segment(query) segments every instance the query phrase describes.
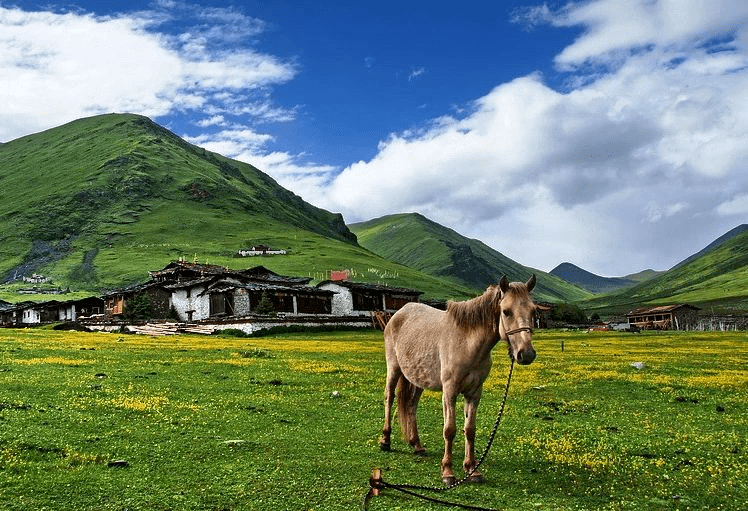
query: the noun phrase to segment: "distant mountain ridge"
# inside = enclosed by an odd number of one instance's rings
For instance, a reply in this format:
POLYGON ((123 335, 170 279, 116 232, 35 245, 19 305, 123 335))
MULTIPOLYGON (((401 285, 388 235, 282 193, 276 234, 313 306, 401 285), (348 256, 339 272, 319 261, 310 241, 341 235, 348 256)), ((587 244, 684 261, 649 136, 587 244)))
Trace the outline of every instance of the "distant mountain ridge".
POLYGON ((385 258, 430 274, 459 281, 479 290, 485 289, 488 285, 497 283, 503 274, 513 280, 526 281, 534 272, 538 278, 535 294, 536 298, 551 301, 574 301, 589 297, 586 292, 547 273, 524 266, 512 260, 478 240, 468 238, 417 213, 405 213, 386 216, 359 223, 350 224, 349 228, 356 234, 360 245, 385 258))
POLYGON ((571 263, 565 262, 560 264, 550 271, 550 274, 554 275, 580 287, 594 294, 603 293, 635 285, 637 281, 616 277, 602 277, 587 271, 571 263))

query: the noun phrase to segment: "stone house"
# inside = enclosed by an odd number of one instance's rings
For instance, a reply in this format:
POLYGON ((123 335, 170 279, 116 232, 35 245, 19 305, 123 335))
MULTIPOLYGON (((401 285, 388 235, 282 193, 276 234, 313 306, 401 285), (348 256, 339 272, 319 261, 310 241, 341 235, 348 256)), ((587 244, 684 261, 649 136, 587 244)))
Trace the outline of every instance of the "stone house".
POLYGON ((268 281, 260 282, 234 276, 215 276, 210 278, 172 284, 165 287, 172 293, 172 305, 180 320, 188 322, 206 320, 211 318, 240 317, 254 314, 264 296, 272 305, 274 312, 297 315, 302 314, 330 314, 332 310, 332 292, 318 289, 307 285, 286 285, 268 281))

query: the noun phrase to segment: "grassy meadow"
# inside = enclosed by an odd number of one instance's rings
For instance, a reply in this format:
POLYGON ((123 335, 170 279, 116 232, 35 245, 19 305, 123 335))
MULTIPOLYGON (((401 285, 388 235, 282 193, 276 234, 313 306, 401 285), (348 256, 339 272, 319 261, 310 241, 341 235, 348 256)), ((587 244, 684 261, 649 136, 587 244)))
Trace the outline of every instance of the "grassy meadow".
MULTIPOLYGON (((442 442, 440 393, 425 392, 419 412, 420 432, 429 453, 415 458, 396 433, 391 453, 379 451, 385 364, 380 331, 291 334, 262 338, 206 336, 153 337, 28 329, 0 331, 0 509, 17 510, 197 510, 347 510, 360 508, 372 469, 381 466, 386 481, 438 485, 442 442)), ((482 485, 466 485, 441 496, 449 500, 505 510, 699 510, 748 510, 748 339, 741 333, 592 333, 540 331, 535 335, 538 358, 532 366, 516 368, 505 415, 493 448, 482 469, 488 481, 482 485)), ((481 451, 495 419, 508 367, 504 349, 498 345, 479 411, 477 447, 481 451)), ((445 509, 388 491, 371 501, 369 510, 445 509)), ((456 442, 456 459, 461 461, 462 439, 456 442)))

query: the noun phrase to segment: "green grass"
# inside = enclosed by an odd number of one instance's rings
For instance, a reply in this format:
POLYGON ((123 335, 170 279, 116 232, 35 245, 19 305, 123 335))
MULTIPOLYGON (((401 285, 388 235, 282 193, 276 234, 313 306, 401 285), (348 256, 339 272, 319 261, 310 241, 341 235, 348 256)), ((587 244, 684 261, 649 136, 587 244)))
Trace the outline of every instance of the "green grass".
MULTIPOLYGON (((309 509, 348 510, 360 507, 372 468, 381 467, 386 481, 438 484, 441 452, 441 405, 438 392, 425 392, 419 412, 420 430, 429 454, 415 458, 395 434, 392 453, 380 452, 378 445, 382 417, 381 400, 385 365, 380 331, 287 334, 264 338, 243 338, 187 336, 157 338, 32 329, 0 331, 0 492, 3 509, 110 510, 132 509, 299 510, 309 509), (127 468, 108 467, 115 460, 127 460, 127 468)), ((453 489, 447 499, 508 510, 748 509, 748 410, 747 339, 739 334, 672 333, 631 335, 540 331, 536 333, 537 361, 529 367, 516 367, 505 418, 484 468, 487 484, 453 489), (643 370, 632 367, 632 362, 644 362, 643 370)), ((499 346, 479 411, 478 449, 484 445, 498 407, 507 368, 505 352, 499 346)), ((387 492, 373 500, 369 509, 444 509, 387 492)))

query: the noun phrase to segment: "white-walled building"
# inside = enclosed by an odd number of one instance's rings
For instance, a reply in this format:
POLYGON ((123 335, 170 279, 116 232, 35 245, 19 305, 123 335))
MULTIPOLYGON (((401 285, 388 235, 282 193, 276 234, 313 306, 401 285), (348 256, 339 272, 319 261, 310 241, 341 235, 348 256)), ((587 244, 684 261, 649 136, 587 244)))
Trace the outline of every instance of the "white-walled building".
POLYGON ((336 315, 354 315, 367 316, 375 310, 393 312, 410 302, 418 302, 420 296, 423 292, 411 289, 345 281, 325 281, 318 284, 317 288, 334 292, 332 303, 332 313, 336 315))

